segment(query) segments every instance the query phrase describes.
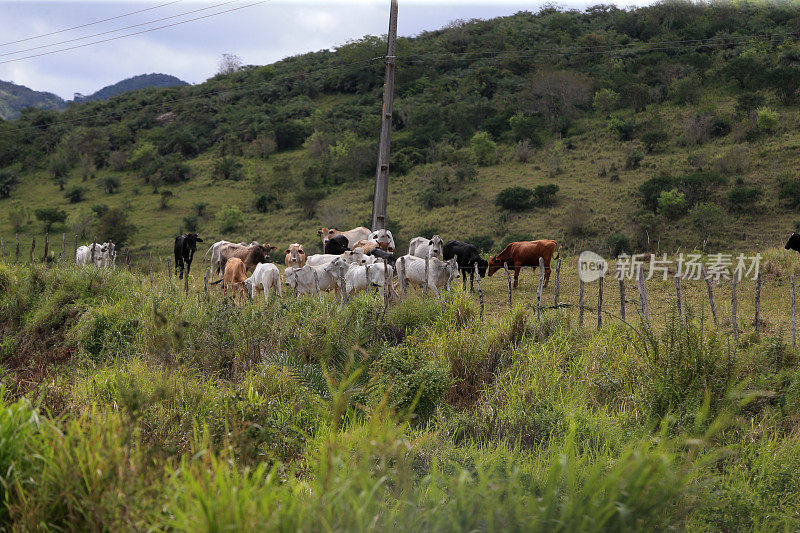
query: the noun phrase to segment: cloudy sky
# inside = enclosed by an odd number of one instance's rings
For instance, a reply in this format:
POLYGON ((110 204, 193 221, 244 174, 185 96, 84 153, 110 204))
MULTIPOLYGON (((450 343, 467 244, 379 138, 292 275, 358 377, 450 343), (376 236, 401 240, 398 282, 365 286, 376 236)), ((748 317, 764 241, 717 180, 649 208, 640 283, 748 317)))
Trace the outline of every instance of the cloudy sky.
MULTIPOLYGON (((202 82, 215 73, 220 55, 224 53, 238 54, 246 64, 266 64, 290 55, 334 47, 365 35, 381 35, 387 32, 388 0, 270 0, 252 6, 257 0, 200 2, 187 0, 121 1, 0 1, 0 79, 27 86, 36 90, 53 92, 69 100, 75 92, 89 94, 105 86, 137 74, 157 72, 171 74, 192 83, 202 82), (56 53, 51 52, 197 18, 205 18, 137 35, 56 53), (91 23, 112 17, 120 17, 97 24, 91 23), (80 25, 85 27, 62 31, 80 25)), ((439 28, 455 19, 486 18, 512 14, 521 10, 537 11, 544 2, 500 0, 400 0, 398 32, 408 36, 439 28)), ((580 8, 609 1, 570 0, 559 5, 580 8)), ((645 5, 648 0, 627 0, 624 5, 645 5)))

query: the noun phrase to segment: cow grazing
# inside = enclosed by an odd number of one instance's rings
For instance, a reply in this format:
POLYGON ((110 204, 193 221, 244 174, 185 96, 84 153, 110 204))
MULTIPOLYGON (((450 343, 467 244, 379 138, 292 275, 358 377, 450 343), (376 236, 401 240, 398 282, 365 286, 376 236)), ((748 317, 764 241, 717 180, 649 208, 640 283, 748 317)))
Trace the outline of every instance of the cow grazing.
POLYGON ((430 257, 434 257, 443 261, 443 241, 439 235, 435 235, 430 239, 423 237, 416 237, 412 239, 409 244, 409 255, 421 258, 430 257))
POLYGON ((388 252, 383 250, 379 248, 375 248, 366 252, 366 256, 372 256, 381 261, 385 258, 390 265, 395 266, 395 258, 394 253, 388 252))
POLYGON ((77 248, 75 258, 76 264, 81 266, 91 264, 99 267, 103 264, 104 256, 108 251, 107 244, 95 244, 91 245, 84 245, 77 248))
POLYGON ((240 259, 236 257, 230 257, 225 264, 223 278, 212 283, 212 285, 224 282, 226 286, 230 286, 232 288, 234 295, 239 294, 243 301, 247 296, 245 285, 247 277, 245 263, 240 259))
POLYGON ((332 238, 338 235, 344 235, 348 240, 348 247, 352 249, 353 248, 353 244, 360 240, 367 239, 370 233, 370 230, 364 227, 358 227, 344 232, 331 228, 321 228, 317 233, 322 239, 323 247, 332 238))
POLYGON ((368 252, 373 249, 380 249, 381 245, 377 241, 371 240, 361 240, 353 244, 352 250, 360 250, 364 253, 368 252))
POLYGON ((349 242, 346 236, 342 235, 337 235, 326 242, 324 246, 324 253, 326 254, 339 255, 345 252, 350 250, 349 246, 349 242))
POLYGON ((252 275, 244 281, 245 288, 251 300, 257 290, 264 290, 265 301, 269 303, 269 289, 272 287, 277 295, 281 297, 281 276, 278 267, 272 263, 261 263, 256 266, 252 275))
POLYGON ((286 285, 300 294, 314 294, 317 290, 317 283, 320 291, 333 291, 338 292, 338 284, 337 277, 338 273, 332 273, 326 270, 327 265, 319 266, 314 266, 307 264, 302 268, 298 268, 290 267, 285 270, 286 285), (316 281, 314 276, 316 271, 316 281))
POLYGON ((474 279, 476 266, 480 277, 484 277, 488 266, 488 262, 480 256, 479 250, 475 245, 455 240, 445 242, 443 249, 443 255, 445 260, 449 260, 455 258, 461 272, 464 290, 466 290, 467 273, 469 273, 470 281, 470 291, 474 292, 474 279))
POLYGON ((220 256, 223 268, 228 260, 232 258, 238 258, 243 262, 247 271, 252 272, 258 264, 269 262, 269 252, 277 248, 266 244, 252 244, 248 246, 232 245, 226 245, 221 248, 220 256))
POLYGON ((800 234, 796 233, 792 233, 787 242, 784 249, 800 252, 800 234))
POLYGON ((552 259, 557 257, 557 241, 543 239, 535 241, 522 241, 509 243, 502 252, 489 259, 488 275, 491 276, 506 263, 514 269, 514 288, 518 288, 518 279, 521 268, 525 266, 539 267, 539 258, 544 258, 545 276, 545 286, 548 282, 551 270, 550 265, 552 259))
MULTIPOLYGON (((428 276, 427 281, 429 289, 438 297, 439 295, 439 288, 445 286, 453 279, 459 277, 458 265, 455 259, 444 261, 433 257, 429 259, 428 276)), ((425 274, 425 260, 421 258, 409 254, 400 258, 397 264, 397 272, 399 276, 405 279, 408 283, 419 286, 424 286, 426 281, 425 274)))
POLYGON ((368 237, 368 240, 376 241, 383 250, 390 252, 395 252, 395 242, 391 231, 387 229, 381 229, 372 232, 368 237))
POLYGON ((196 251, 196 244, 203 241, 196 233, 190 232, 176 237, 174 243, 175 270, 179 275, 179 279, 183 279, 185 270, 185 274, 188 278, 193 257, 196 251))
POLYGON ((306 262, 306 255, 302 246, 298 243, 294 243, 289 246, 285 252, 285 263, 286 267, 291 267, 302 268, 306 262))
POLYGON ((369 265, 363 265, 345 262, 341 257, 325 266, 324 270, 333 276, 338 278, 340 271, 344 273, 345 281, 345 294, 349 295, 355 292, 368 289, 370 287, 385 287, 388 280, 388 287, 391 296, 395 294, 392 282, 394 275, 394 269, 388 264, 385 270, 382 262, 369 265))

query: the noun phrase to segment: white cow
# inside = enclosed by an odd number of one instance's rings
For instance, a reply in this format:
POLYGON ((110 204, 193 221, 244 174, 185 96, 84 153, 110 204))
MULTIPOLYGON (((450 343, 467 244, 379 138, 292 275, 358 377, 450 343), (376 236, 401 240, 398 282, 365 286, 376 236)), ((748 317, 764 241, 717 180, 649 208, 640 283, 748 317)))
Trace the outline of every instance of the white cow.
POLYGON ((409 255, 421 258, 430 257, 434 257, 443 260, 443 243, 442 238, 438 235, 434 235, 432 239, 428 239, 424 237, 416 237, 412 239, 409 244, 409 255))
POLYGON ((94 247, 94 254, 92 254, 92 249, 93 245, 84 245, 77 248, 75 260, 77 265, 84 265, 93 264, 101 267, 104 255, 107 251, 107 244, 96 244, 94 247), (106 245, 106 250, 102 249, 106 245))
POLYGON ((101 257, 99 261, 100 267, 104 268, 108 268, 113 266, 115 262, 116 254, 116 246, 113 241, 109 241, 101 244, 101 257))
POLYGON ((376 241, 380 245, 386 245, 387 251, 392 252, 395 250, 395 242, 391 231, 387 229, 383 229, 374 231, 369 235, 368 240, 372 240, 376 241))
MULTIPOLYGON (((459 277, 459 272, 457 263, 455 257, 446 262, 434 257, 429 259, 428 276, 427 280, 429 289, 438 297, 439 295, 439 288, 445 286, 452 280, 459 277)), ((425 282, 425 260, 409 254, 404 256, 397 260, 396 264, 398 276, 405 279, 407 283, 420 286, 424 286, 425 282)))
POLYGON ((251 276, 245 280, 245 288, 252 300, 257 290, 264 290, 265 302, 269 302, 269 289, 272 287, 277 295, 281 297, 281 276, 278 267, 273 263, 258 263, 251 276))
POLYGON ((360 248, 352 251, 347 251, 340 255, 332 254, 315 254, 307 257, 306 262, 307 265, 316 266, 323 266, 335 260, 340 258, 349 263, 367 264, 369 258, 360 248))
POLYGON ((307 263, 303 268, 290 267, 285 269, 286 285, 293 289, 297 289, 297 294, 315 294, 317 290, 317 283, 320 291, 328 291, 333 290, 338 292, 338 288, 337 275, 326 270, 326 266, 312 266, 307 263), (315 282, 314 275, 315 271, 317 278, 315 282))
POLYGON ((345 281, 345 290, 347 295, 360 290, 365 290, 371 286, 382 287, 386 287, 387 280, 390 294, 395 294, 392 282, 394 275, 394 271, 391 265, 386 264, 386 271, 382 262, 368 265, 362 265, 351 263, 347 263, 340 258, 328 264, 324 268, 330 275, 338 278, 340 270, 344 273, 345 281), (388 270, 388 281, 387 279, 387 269, 388 270))

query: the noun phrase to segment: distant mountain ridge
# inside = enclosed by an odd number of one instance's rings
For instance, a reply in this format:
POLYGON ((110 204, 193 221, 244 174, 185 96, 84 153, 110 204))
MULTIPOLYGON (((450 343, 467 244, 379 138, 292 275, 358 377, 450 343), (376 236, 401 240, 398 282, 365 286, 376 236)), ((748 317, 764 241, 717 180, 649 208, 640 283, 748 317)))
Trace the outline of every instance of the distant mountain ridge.
POLYGON ((36 91, 24 86, 4 81, 0 81, 0 118, 8 120, 16 118, 22 110, 30 107, 34 107, 42 109, 61 109, 66 106, 66 102, 61 98, 53 93, 36 91))
MULTIPOLYGON (((7 120, 12 120, 18 117, 23 110, 30 107, 59 110, 65 108, 69 102, 52 93, 34 90, 24 86, 5 81, 0 81, 0 118, 7 120)), ((152 73, 135 76, 105 87, 90 95, 75 94, 73 102, 85 102, 105 100, 122 93, 148 88, 163 88, 189 85, 188 83, 174 76, 160 73, 152 73)))
POLYGON ((84 102, 100 100, 106 100, 119 94, 146 88, 163 88, 189 85, 188 83, 174 76, 160 73, 152 73, 135 76, 105 87, 90 95, 83 95, 76 93, 74 97, 74 102, 84 102))

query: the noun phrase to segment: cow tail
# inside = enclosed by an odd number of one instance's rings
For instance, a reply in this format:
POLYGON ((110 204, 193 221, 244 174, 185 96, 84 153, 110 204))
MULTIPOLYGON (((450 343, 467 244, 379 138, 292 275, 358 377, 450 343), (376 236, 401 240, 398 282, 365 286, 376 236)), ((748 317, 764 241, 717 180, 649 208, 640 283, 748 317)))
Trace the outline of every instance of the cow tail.
POLYGON ((560 252, 559 245, 556 241, 556 250, 554 255, 552 259, 558 259, 560 255, 560 252))
POLYGON ((203 257, 205 258, 203 259, 205 259, 209 252, 212 251, 213 247, 213 244, 205 253, 203 257))

